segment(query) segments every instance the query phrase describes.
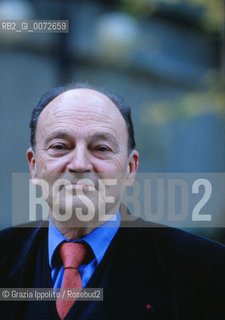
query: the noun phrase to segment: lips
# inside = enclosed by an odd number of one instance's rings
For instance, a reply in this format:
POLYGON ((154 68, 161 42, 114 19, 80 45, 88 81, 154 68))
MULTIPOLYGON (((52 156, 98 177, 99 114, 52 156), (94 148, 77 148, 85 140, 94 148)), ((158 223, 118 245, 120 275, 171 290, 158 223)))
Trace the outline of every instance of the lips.
POLYGON ((89 191, 94 191, 95 189, 94 185, 93 184, 79 183, 71 183, 65 186, 68 189, 80 190, 89 191))

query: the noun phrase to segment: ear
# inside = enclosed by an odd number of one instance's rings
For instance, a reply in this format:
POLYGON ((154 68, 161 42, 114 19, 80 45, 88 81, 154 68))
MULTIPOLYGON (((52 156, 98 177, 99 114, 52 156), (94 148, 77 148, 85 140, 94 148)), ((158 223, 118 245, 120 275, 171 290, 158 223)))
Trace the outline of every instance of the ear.
POLYGON ((132 186, 135 179, 135 178, 139 163, 139 154, 137 150, 132 150, 130 154, 128 159, 127 174, 126 183, 126 187, 130 187, 132 186))
POLYGON ((35 178, 36 176, 36 160, 34 150, 30 147, 29 149, 28 147, 27 154, 27 158, 30 171, 32 178, 35 178))

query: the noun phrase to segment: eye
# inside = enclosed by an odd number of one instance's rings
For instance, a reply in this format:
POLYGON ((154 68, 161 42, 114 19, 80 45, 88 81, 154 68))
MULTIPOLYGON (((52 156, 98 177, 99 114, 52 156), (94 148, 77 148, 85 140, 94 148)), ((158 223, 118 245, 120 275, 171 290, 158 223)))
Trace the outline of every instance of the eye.
POLYGON ((98 146, 94 149, 99 152, 103 152, 103 153, 111 150, 106 146, 98 146))
POLYGON ((54 153, 58 153, 67 152, 65 151, 69 150, 69 146, 65 144, 61 143, 56 143, 51 145, 50 144, 49 148, 48 148, 50 152, 54 153))
POLYGON ((105 152, 108 151, 108 148, 104 146, 100 146, 96 149, 101 152, 105 152))
POLYGON ((46 150, 50 156, 55 157, 62 157, 67 154, 71 151, 73 147, 72 144, 67 141, 61 141, 57 139, 57 141, 55 138, 55 141, 51 141, 48 146, 47 144, 46 150))
POLYGON ((50 147, 57 150, 62 150, 66 147, 65 146, 60 144, 57 144, 52 146, 50 147))
POLYGON ((91 150, 94 156, 100 159, 108 159, 112 154, 112 150, 108 145, 104 144, 99 144, 97 145, 93 145, 90 150, 91 150))

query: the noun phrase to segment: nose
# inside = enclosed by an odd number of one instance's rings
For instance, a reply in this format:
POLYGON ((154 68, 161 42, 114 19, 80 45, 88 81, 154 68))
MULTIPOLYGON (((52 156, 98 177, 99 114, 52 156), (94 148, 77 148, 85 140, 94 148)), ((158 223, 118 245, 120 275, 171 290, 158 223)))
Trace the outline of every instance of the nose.
POLYGON ((67 166, 67 169, 71 172, 91 172, 92 170, 92 165, 90 161, 90 157, 88 153, 88 149, 87 151, 84 146, 76 146, 76 147, 72 153, 70 155, 70 160, 67 166))

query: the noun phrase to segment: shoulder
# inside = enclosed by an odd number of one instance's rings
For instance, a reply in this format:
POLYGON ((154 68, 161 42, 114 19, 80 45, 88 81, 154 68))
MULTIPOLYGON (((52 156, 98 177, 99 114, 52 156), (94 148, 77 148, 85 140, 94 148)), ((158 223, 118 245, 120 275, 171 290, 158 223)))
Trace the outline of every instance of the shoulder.
POLYGON ((158 252, 170 260, 176 260, 176 262, 188 260, 190 265, 191 262, 201 263, 207 263, 211 265, 215 263, 221 262, 225 268, 225 246, 219 242, 213 241, 195 234, 179 229, 165 226, 157 224, 151 222, 147 222, 141 219, 137 219, 135 223, 137 227, 137 241, 142 245, 144 244, 146 250, 150 249, 152 245, 157 248, 158 252))
POLYGON ((34 222, 18 225, 11 227, 6 228, 2 230, 0 230, 0 241, 7 242, 14 242, 16 238, 18 240, 20 239, 22 239, 20 240, 28 238, 33 234, 41 228, 48 228, 48 222, 46 221, 38 221, 34 222))
POLYGON ((188 288, 196 288, 196 293, 201 288, 209 293, 209 287, 219 297, 225 289, 225 246, 219 243, 191 233, 178 229, 155 224, 137 219, 137 228, 124 229, 125 239, 130 239, 126 241, 133 244, 139 256, 139 260, 148 267, 146 267, 146 278, 149 270, 154 267, 155 270, 162 270, 171 283, 174 288, 180 288, 180 292, 184 292, 188 288))
POLYGON ((1 231, 0 232, 1 251, 0 258, 0 266, 10 261, 18 261, 22 258, 26 256, 31 248, 37 246, 41 239, 46 235, 47 229, 43 222, 38 222, 32 225, 31 223, 8 228, 1 231))

